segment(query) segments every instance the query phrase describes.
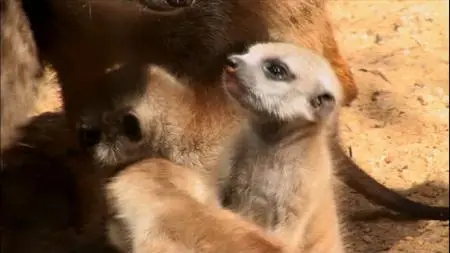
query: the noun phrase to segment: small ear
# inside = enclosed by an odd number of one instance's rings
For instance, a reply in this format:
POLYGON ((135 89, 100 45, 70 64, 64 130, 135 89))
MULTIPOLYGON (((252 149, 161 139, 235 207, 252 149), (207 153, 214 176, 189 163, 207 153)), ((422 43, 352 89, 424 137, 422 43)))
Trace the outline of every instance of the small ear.
POLYGON ((334 96, 330 93, 328 92, 324 92, 316 95, 311 98, 310 103, 310 104, 314 111, 314 113, 318 118, 322 119, 328 116, 334 109, 336 105, 336 100, 334 96))

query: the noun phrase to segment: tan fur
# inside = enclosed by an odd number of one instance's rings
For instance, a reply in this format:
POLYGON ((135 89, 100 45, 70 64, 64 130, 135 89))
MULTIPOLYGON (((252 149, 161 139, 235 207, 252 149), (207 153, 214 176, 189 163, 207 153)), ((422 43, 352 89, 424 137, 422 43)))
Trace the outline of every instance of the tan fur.
POLYGON ((231 146, 224 151, 221 166, 221 180, 224 190, 225 206, 270 231, 284 242, 289 252, 304 252, 310 253, 331 252, 340 253, 344 252, 340 234, 335 203, 333 195, 332 176, 333 167, 329 144, 329 127, 334 128, 341 97, 340 85, 331 68, 324 59, 308 50, 283 43, 270 43, 252 46, 246 54, 232 56, 236 65, 233 72, 225 72, 225 87, 246 87, 230 95, 238 104, 249 112, 248 122, 244 123, 241 132, 232 142, 231 146), (283 62, 295 76, 293 80, 287 77, 286 81, 272 80, 261 70, 265 60, 276 58, 283 62), (308 101, 325 92, 334 97, 332 102, 326 101, 317 109, 312 108, 308 101), (328 222, 318 222, 320 218, 328 222), (259 113, 253 113, 256 108, 259 113), (270 105, 278 109, 273 110, 270 105))
POLYGON ((219 207, 216 195, 208 184, 209 180, 192 168, 176 165, 164 159, 145 159, 128 167, 108 184, 108 191, 110 195, 110 202, 115 204, 113 209, 119 214, 115 218, 124 222, 125 226, 130 233, 132 252, 142 253, 147 252, 187 252, 256 252, 282 252, 279 242, 264 235, 262 230, 234 214, 219 207))
POLYGON ((16 129, 27 122, 31 114, 35 112, 35 105, 38 95, 38 84, 42 70, 37 57, 36 46, 27 20, 19 0, 1 0, 1 67, 0 94, 1 98, 0 117, 1 126, 0 127, 0 147, 2 151, 18 138, 16 129))
MULTIPOLYGON (((103 140, 92 151, 95 159, 105 168, 137 161, 120 169, 120 173, 114 177, 107 186, 109 206, 112 207, 108 233, 112 243, 126 252, 131 249, 135 252, 152 252, 165 244, 175 252, 179 250, 197 252, 281 252, 282 246, 277 240, 266 235, 256 226, 221 208, 218 197, 216 161, 225 140, 237 130, 236 120, 231 107, 223 101, 227 98, 220 87, 214 91, 218 100, 207 104, 199 104, 198 95, 162 68, 154 66, 145 68, 143 72, 135 71, 135 66, 129 68, 125 66, 111 71, 105 79, 101 79, 97 85, 100 91, 105 84, 114 90, 127 81, 145 80, 147 86, 133 97, 111 96, 111 103, 105 102, 104 107, 100 107, 85 116, 89 119, 105 119, 109 116, 121 116, 110 112, 124 108, 130 108, 130 112, 139 118, 144 137, 140 142, 130 143, 120 138, 121 131, 115 136, 116 127, 108 121, 100 125, 103 131, 103 140), (199 106, 223 113, 202 115, 195 113, 199 106), (217 131, 197 131, 200 129, 217 129, 217 131), (110 133, 114 138, 109 142, 110 133)), ((97 99, 108 102, 109 94, 98 93, 93 89, 97 99)))

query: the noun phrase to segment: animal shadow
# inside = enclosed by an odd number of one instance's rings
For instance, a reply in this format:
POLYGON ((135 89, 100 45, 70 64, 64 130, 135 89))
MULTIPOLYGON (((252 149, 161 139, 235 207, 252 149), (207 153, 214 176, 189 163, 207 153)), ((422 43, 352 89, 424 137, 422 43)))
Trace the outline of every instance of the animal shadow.
MULTIPOLYGON (((339 200, 339 208, 342 215, 343 229, 344 239, 349 253, 365 252, 369 253, 386 252, 395 252, 390 250, 395 244, 402 240, 414 238, 422 235, 429 221, 418 221, 403 215, 393 213, 382 207, 378 207, 372 204, 361 195, 353 191, 340 183, 338 188, 339 200)), ((449 193, 448 186, 433 182, 427 182, 405 190, 395 190, 399 193, 411 199, 424 203, 441 206, 448 206, 449 193)), ((436 222, 436 226, 444 224, 447 222, 436 222)))

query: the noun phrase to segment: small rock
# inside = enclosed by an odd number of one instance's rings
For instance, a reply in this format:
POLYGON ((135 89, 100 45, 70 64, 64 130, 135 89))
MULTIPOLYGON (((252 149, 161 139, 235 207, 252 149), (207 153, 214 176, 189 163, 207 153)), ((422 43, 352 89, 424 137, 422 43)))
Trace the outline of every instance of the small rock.
POLYGON ((412 241, 414 238, 410 236, 408 236, 404 238, 406 241, 412 241))
POLYGON ((392 155, 388 155, 384 157, 384 162, 387 164, 389 164, 393 161, 394 157, 392 155))
POLYGON ((375 33, 372 29, 368 29, 366 32, 367 35, 371 36, 375 34, 375 33))
POLYGON ((386 100, 388 100, 390 95, 391 95, 391 92, 387 91, 380 90, 378 91, 374 91, 371 96, 371 101, 375 102, 381 100, 381 101, 386 100))
POLYGON ((414 86, 420 88, 426 87, 425 86, 425 84, 421 83, 414 83, 414 86))
POLYGON ((376 123, 376 125, 375 123, 373 127, 376 128, 384 128, 386 125, 386 123, 376 123))
POLYGON ((399 31, 400 28, 404 26, 404 22, 402 20, 398 20, 400 21, 394 23, 393 28, 394 31, 399 31))
POLYGON ((402 167, 398 167, 397 171, 401 172, 408 169, 408 166, 406 165, 402 167))
POLYGON ((427 102, 423 96, 418 96, 417 99, 421 105, 426 106, 424 105, 428 105, 428 100, 427 102))
POLYGON ((373 242, 372 241, 372 238, 371 237, 367 235, 363 235, 361 238, 364 242, 369 243, 373 242))
POLYGON ((375 44, 382 44, 380 43, 384 40, 383 39, 381 35, 377 33, 375 36, 374 41, 375 44))

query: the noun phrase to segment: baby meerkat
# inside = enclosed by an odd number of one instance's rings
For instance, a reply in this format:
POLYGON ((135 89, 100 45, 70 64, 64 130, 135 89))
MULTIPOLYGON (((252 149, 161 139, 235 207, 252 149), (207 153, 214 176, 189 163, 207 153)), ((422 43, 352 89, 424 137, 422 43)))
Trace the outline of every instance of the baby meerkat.
POLYGON ((224 157, 220 164, 221 170, 222 196, 225 207, 253 221, 279 237, 288 246, 289 252, 316 253, 327 252, 344 252, 340 234, 337 213, 333 195, 332 176, 332 159, 329 146, 329 125, 334 123, 343 94, 339 82, 328 62, 323 58, 309 50, 284 43, 265 43, 252 46, 246 54, 230 56, 223 75, 223 86, 232 99, 247 112, 248 118, 237 138, 232 143, 231 148, 224 152, 224 157))

